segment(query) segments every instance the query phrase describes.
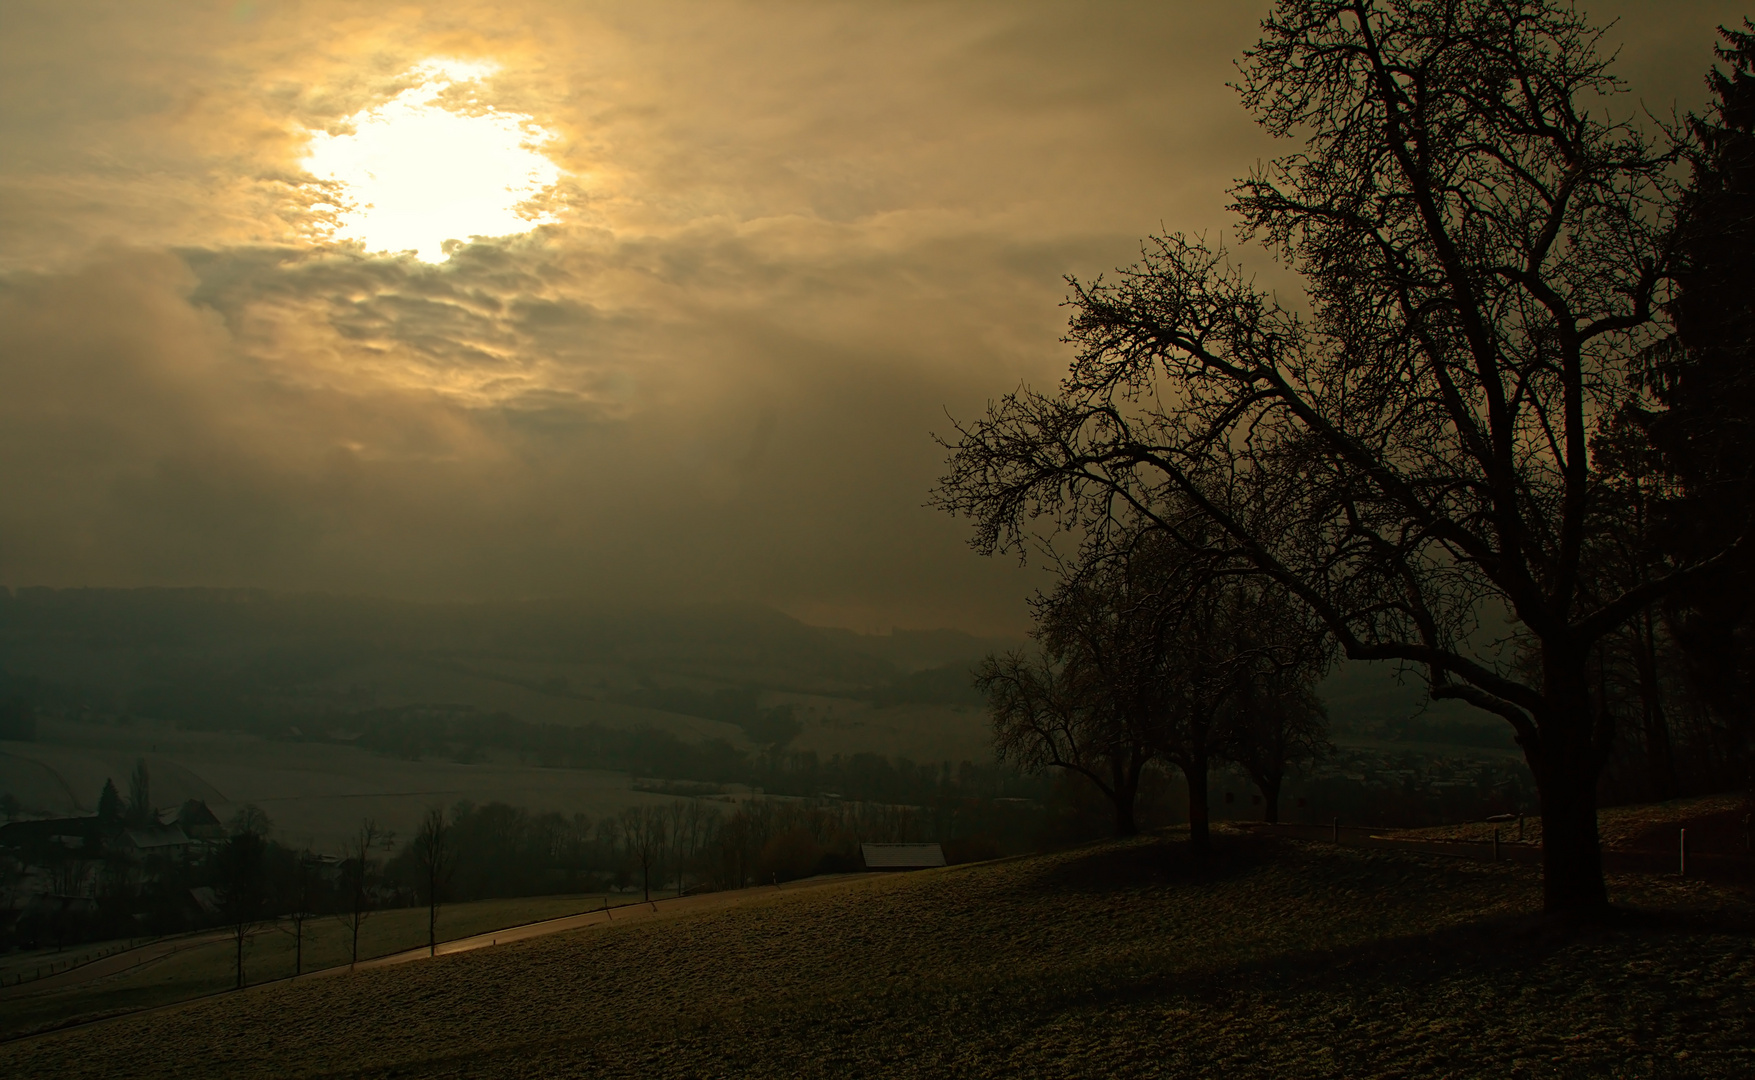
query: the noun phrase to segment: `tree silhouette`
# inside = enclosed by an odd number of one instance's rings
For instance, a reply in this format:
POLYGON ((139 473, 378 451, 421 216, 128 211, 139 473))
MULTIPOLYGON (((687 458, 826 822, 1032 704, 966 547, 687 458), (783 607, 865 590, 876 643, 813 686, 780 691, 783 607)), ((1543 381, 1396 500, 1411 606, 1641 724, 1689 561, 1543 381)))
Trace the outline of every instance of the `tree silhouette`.
POLYGON ((135 826, 156 824, 155 810, 152 804, 150 776, 146 762, 142 758, 138 760, 129 781, 130 792, 126 812, 126 822, 135 826))
POLYGON ((125 809, 121 796, 112 779, 107 778, 97 804, 97 816, 101 824, 107 829, 114 830, 122 824, 125 814, 125 809))
POLYGON ((1254 287, 1219 246, 1177 235, 1151 240, 1142 261, 1112 282, 1074 283, 1071 338, 1079 353, 1058 394, 1011 393, 957 433, 938 504, 974 519, 979 550, 1016 550, 1043 515, 1060 527, 1099 534, 1135 514, 1199 551, 1247 560, 1311 609, 1351 658, 1418 664, 1434 697, 1458 699, 1506 719, 1523 749, 1542 797, 1545 907, 1557 912, 1606 904, 1596 823, 1596 784, 1614 735, 1612 714, 1599 708, 1588 666, 1593 645, 1645 607, 1730 558, 1724 550, 1699 552, 1625 593, 1602 589, 1586 556, 1599 488, 1587 452, 1596 418, 1616 404, 1654 337, 1673 258, 1677 154, 1605 112, 1598 98, 1619 91, 1593 29, 1569 6, 1547 0, 1281 0, 1240 70, 1243 102, 1272 134, 1305 143, 1233 189, 1245 236, 1273 245, 1308 284, 1306 315, 1254 287), (1482 643, 1481 619, 1508 617, 1525 662, 1513 663, 1482 643), (1209 535, 1161 508, 1194 505, 1209 535))
POLYGON ((455 851, 451 836, 451 828, 443 807, 434 807, 426 811, 411 843, 411 849, 419 877, 420 887, 425 896, 429 910, 429 955, 436 955, 436 919, 444 891, 455 869, 455 851))
MULTIPOLYGON (((1718 56, 1729 70, 1714 69, 1707 78, 1715 98, 1708 115, 1690 118, 1693 176, 1680 238, 1674 337, 1652 352, 1651 384, 1667 410, 1649 412, 1641 418, 1679 490, 1662 510, 1663 549, 1673 561, 1701 560, 1746 534, 1755 508, 1755 197, 1755 26, 1745 20, 1743 30, 1723 29, 1718 56)), ((1755 607, 1755 569, 1746 551, 1729 565, 1671 598, 1667 619, 1686 655, 1692 683, 1720 717, 1742 727, 1744 768, 1755 762, 1748 719, 1755 696, 1755 631, 1748 616, 1755 607)))
POLYGON ((393 840, 391 834, 380 831, 373 818, 365 818, 343 846, 342 879, 344 906, 339 916, 348 930, 350 937, 350 967, 358 964, 361 931, 373 908, 373 891, 377 877, 377 863, 375 852, 381 847, 392 846, 393 840))
POLYGON ((628 807, 620 816, 621 837, 629 855, 641 869, 644 901, 651 902, 650 888, 653 867, 662 857, 667 841, 666 815, 663 808, 650 806, 628 807))
POLYGON ((264 911, 266 900, 266 843, 263 837, 251 830, 233 834, 221 849, 216 860, 219 875, 221 908, 232 928, 235 947, 235 989, 242 989, 246 981, 244 958, 245 945, 256 929, 264 911))

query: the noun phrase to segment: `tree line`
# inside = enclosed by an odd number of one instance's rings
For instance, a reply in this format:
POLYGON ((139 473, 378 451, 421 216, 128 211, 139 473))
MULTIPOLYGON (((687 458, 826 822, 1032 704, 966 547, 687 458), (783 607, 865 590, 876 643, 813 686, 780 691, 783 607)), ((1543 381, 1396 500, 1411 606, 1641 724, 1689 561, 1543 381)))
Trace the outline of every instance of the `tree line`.
POLYGON ((1137 660, 1217 612, 1278 603, 1352 660, 1387 661, 1419 673, 1433 699, 1459 700, 1507 722, 1535 777, 1543 817, 1545 907, 1560 913, 1606 904, 1596 813, 1606 770, 1635 743, 1659 794, 1682 790, 1680 743, 1715 784, 1750 781, 1750 543, 1755 296, 1755 28, 1725 29, 1708 112, 1669 125, 1617 104, 1623 92, 1597 26, 1556 0, 1280 0, 1239 69, 1241 101, 1271 134, 1299 144, 1231 189, 1241 238, 1268 246, 1306 285, 1295 304, 1258 287, 1222 244, 1177 233, 1148 239, 1141 261, 1108 280, 1070 280, 1072 366, 1055 392, 1018 388, 951 433, 937 504, 972 520, 980 552, 1065 551, 1066 583, 1122 572, 1147 542, 1187 572, 1171 603, 1137 600, 1132 582, 1106 586, 1096 601, 1140 614, 1102 646, 1159 682, 1073 693, 1084 711, 1111 719, 1098 735, 1060 699, 1104 667, 1096 645, 1060 631, 1057 598, 1038 606, 1043 660, 995 671, 997 729, 1037 725, 1015 752, 1041 761, 1087 752, 1094 781, 1123 787, 1143 757, 1179 755, 1196 774, 1219 672, 1170 676, 1172 661, 1137 660))
POLYGON ((1155 763, 1178 768, 1186 782, 1191 841, 1200 849, 1209 846, 1208 773, 1219 762, 1231 762, 1246 772, 1264 796, 1266 820, 1277 821, 1280 792, 1288 769, 1326 752, 1325 713, 1314 686, 1328 670, 1333 648, 1320 626, 1281 590, 1253 576, 1215 573, 1213 566, 1150 528, 1137 528, 1111 545, 1086 547, 1077 562, 1061 564, 1061 585, 1035 601, 1037 654, 1018 652, 989 658, 977 669, 976 682, 989 701, 996 747, 1001 757, 1029 769, 1056 767, 1083 777, 1111 803, 1117 836, 1137 832, 1135 806, 1146 770, 1155 763))

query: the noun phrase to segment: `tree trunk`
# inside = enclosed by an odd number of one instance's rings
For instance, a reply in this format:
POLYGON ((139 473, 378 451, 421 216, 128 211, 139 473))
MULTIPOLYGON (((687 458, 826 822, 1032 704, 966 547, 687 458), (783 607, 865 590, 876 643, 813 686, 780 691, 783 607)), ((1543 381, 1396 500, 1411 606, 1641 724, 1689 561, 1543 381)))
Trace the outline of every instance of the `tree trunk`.
POLYGON ((1642 732, 1646 751, 1649 779, 1656 799, 1664 801, 1676 798, 1679 791, 1667 721, 1664 711, 1657 667, 1655 629, 1651 613, 1648 608, 1641 616, 1636 635, 1636 652, 1642 711, 1642 732))
POLYGON ((1270 775, 1262 778, 1258 783, 1263 795, 1264 805, 1264 820, 1268 823, 1279 823, 1279 801, 1283 777, 1279 775, 1270 775))
POLYGON ((1538 786, 1543 824, 1544 908, 1548 914, 1581 914, 1606 907, 1607 901, 1598 832, 1596 786, 1605 755, 1596 744, 1594 718, 1588 691, 1588 675, 1582 658, 1573 664, 1556 659, 1551 648, 1544 654, 1544 691, 1553 712, 1538 724, 1537 747, 1525 751, 1538 786))
POLYGON ((1112 767, 1111 799, 1114 807, 1115 819, 1115 837, 1122 838, 1137 835, 1136 808, 1140 769, 1118 761, 1112 767))
POLYGON ((1549 781, 1540 785, 1543 832, 1544 909, 1551 914, 1582 912, 1605 907, 1607 903, 1596 817, 1595 770, 1587 777, 1550 775, 1549 781))
POLYGON ((1189 837, 1191 846, 1200 851, 1210 850, 1210 819, 1208 803, 1208 763, 1206 754, 1197 752, 1191 755, 1182 767, 1188 786, 1189 837))

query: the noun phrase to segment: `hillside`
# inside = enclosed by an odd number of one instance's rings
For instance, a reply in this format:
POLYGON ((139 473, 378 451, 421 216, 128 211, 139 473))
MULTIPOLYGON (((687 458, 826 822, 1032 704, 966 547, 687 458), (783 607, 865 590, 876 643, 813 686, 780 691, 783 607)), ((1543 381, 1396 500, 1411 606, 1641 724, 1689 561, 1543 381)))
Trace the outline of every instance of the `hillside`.
POLYGON ((1559 931, 1533 919, 1540 883, 1528 869, 1228 835, 1214 862, 1191 863, 1182 844, 1152 838, 1052 855, 850 882, 723 910, 579 932, 335 979, 275 986, 0 1046, 0 1074, 51 1076, 932 1076, 1748 1076, 1755 1072, 1755 957, 1747 902, 1703 885, 1628 878, 1612 883, 1618 900, 1637 909, 1602 927, 1559 931))
MULTIPOLYGON (((914 758, 958 760, 985 749, 985 729, 979 718, 962 719, 975 699, 966 670, 980 656, 1016 643, 948 630, 870 635, 810 626, 770 609, 729 604, 615 612, 559 602, 426 604, 370 598, 212 589, 0 589, 0 701, 23 700, 40 716, 122 722, 159 721, 187 729, 246 732, 279 738, 357 730, 384 715, 419 708, 463 716, 509 715, 527 723, 655 731, 685 739, 746 746, 746 731, 771 730, 774 708, 799 703, 802 726, 834 727, 833 715, 873 703, 925 706, 944 735, 900 730, 900 742, 914 758)), ((894 753, 899 733, 882 723, 857 749, 894 753)))

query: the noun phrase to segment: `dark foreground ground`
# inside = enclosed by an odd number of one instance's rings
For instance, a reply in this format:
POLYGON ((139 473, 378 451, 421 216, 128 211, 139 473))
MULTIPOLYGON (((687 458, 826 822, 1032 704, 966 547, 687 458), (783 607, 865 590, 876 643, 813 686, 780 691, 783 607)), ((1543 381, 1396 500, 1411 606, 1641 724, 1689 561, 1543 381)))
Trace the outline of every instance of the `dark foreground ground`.
POLYGON ((0 1076, 697 1077, 743 1076, 1246 1077, 1755 1077, 1755 948, 1749 904, 1714 885, 1625 876, 1612 882, 1624 913, 1601 925, 1563 930, 1537 920, 1538 879, 1532 868, 1230 835, 1211 862, 1192 861, 1178 840, 1150 839, 1048 856, 852 882, 722 910, 584 931, 319 982, 286 984, 0 1045, 0 1076))

